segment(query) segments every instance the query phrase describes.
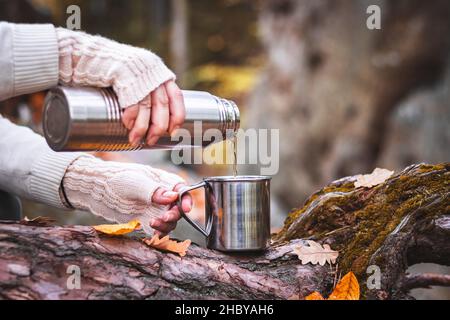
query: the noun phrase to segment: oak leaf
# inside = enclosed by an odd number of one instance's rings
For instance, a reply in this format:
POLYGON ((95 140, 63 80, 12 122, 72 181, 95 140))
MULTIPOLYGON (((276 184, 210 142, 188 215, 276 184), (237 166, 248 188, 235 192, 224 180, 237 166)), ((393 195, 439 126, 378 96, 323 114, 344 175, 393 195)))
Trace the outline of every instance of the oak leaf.
POLYGON ((191 243, 189 239, 182 242, 178 242, 174 240, 171 240, 168 235, 160 239, 158 235, 155 235, 151 238, 147 238, 143 239, 143 242, 148 245, 157 249, 170 252, 179 254, 182 257, 186 255, 186 252, 191 243))
POLYGON ((308 246, 300 245, 293 248, 294 253, 296 254, 301 261, 303 265, 308 263, 317 264, 324 265, 328 262, 330 264, 334 264, 339 254, 337 251, 332 250, 328 244, 322 245, 316 242, 311 240, 306 240, 308 246))
POLYGON ((370 188, 372 187, 380 184, 384 182, 394 174, 394 171, 392 171, 385 169, 376 168, 371 174, 361 175, 356 176, 356 180, 354 183, 355 188, 364 187, 370 188))
POLYGON ((316 291, 314 292, 309 295, 305 297, 305 300, 325 300, 324 297, 318 292, 316 291))
POLYGON ((353 272, 349 272, 341 279, 327 300, 359 300, 360 296, 360 289, 358 281, 356 277, 353 272))
POLYGON ((140 222, 137 220, 132 220, 127 223, 121 224, 106 224, 94 226, 93 227, 96 231, 110 235, 124 235, 139 229, 140 227, 140 222))

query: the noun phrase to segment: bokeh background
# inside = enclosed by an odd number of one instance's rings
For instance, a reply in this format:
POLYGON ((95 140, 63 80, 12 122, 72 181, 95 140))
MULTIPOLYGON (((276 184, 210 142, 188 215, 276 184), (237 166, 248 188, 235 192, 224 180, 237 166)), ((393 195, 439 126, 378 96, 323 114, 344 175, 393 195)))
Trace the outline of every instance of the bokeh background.
MULTIPOLYGON (((76 3, 81 9, 81 26, 84 31, 153 50, 177 73, 179 85, 185 89, 203 90, 236 101, 242 111, 242 128, 272 128, 280 130, 280 171, 272 179, 272 227, 275 232, 291 208, 300 206, 310 194, 332 180, 349 175, 371 172, 376 166, 399 170, 410 164, 422 162, 438 163, 450 160, 450 0, 261 0, 257 1, 243 0, 132 0, 0 0, 0 21, 49 23, 65 27, 68 16, 65 8, 76 3), (381 30, 369 30, 366 25, 368 5, 380 5, 382 16, 381 30)), ((141 152, 122 154, 96 154, 106 159, 146 163, 177 172, 193 183, 205 176, 230 172, 230 168, 222 166, 191 166, 175 167, 170 164, 168 152, 141 152)), ((16 122, 41 132, 41 114, 45 91, 0 102, 0 113, 16 122)), ((99 220, 85 212, 63 212, 24 200, 24 212, 27 216, 50 215, 62 223, 94 224, 99 220)), ((189 237, 200 243, 202 239, 182 223, 175 235, 179 237, 189 237)), ((418 290, 417 297, 450 297, 448 292, 440 289, 433 292, 418 290)), ((197 192, 193 217, 202 221, 202 194, 197 192)), ((240 165, 239 172, 243 174, 258 173, 258 167, 240 165)), ((448 273, 448 269, 437 266, 427 266, 448 273)), ((414 266, 411 271, 423 270, 424 266, 414 266)))

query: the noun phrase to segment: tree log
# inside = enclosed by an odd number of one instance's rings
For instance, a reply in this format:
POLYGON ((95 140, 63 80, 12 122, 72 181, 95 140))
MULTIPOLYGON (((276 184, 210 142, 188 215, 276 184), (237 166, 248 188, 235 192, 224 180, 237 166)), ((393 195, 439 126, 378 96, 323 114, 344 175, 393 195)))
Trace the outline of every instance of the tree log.
POLYGON ((319 291, 325 296, 331 292, 336 275, 352 271, 357 275, 364 298, 385 299, 409 299, 408 290, 415 287, 437 284, 448 285, 448 276, 428 275, 412 277, 405 274, 406 266, 421 262, 432 262, 450 265, 450 172, 450 163, 438 165, 414 165, 393 176, 373 189, 353 187, 354 177, 345 178, 334 182, 312 195, 302 207, 291 212, 282 231, 274 235, 270 248, 266 252, 243 255, 226 254, 192 245, 185 257, 159 251, 143 244, 138 235, 127 237, 114 237, 97 234, 90 226, 31 226, 21 222, 0 222, 0 298, 9 299, 246 299, 286 299, 294 297, 302 298, 313 291, 319 291), (306 239, 312 239, 329 245, 340 252, 337 268, 308 264, 303 266, 291 250, 306 239), (369 265, 377 265, 381 271, 381 288, 369 290, 365 284, 367 276, 366 269, 369 265), (71 265, 79 266, 81 273, 80 289, 71 289, 67 284, 71 274, 68 270, 71 265))

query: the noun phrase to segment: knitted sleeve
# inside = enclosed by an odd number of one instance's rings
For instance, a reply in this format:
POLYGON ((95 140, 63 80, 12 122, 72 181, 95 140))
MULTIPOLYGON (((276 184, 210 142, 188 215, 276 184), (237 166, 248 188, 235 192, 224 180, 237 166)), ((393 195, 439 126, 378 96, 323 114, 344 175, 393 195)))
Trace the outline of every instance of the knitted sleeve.
POLYGON ((125 108, 138 103, 151 92, 166 81, 175 79, 175 75, 170 71, 159 57, 148 50, 123 44, 98 36, 90 35, 82 32, 69 30, 62 28, 56 28, 59 50, 59 78, 62 83, 69 85, 104 87, 112 86, 118 97, 121 107, 125 108))
POLYGON ((139 164, 105 161, 92 157, 81 157, 74 161, 68 168, 63 180, 64 191, 70 204, 76 208, 89 211, 108 220, 120 223, 125 223, 134 219, 138 219, 147 233, 151 233, 150 223, 152 219, 160 216, 168 210, 170 206, 153 204, 151 200, 154 192, 160 187, 170 191, 178 184, 185 181, 180 177, 162 170, 139 164))

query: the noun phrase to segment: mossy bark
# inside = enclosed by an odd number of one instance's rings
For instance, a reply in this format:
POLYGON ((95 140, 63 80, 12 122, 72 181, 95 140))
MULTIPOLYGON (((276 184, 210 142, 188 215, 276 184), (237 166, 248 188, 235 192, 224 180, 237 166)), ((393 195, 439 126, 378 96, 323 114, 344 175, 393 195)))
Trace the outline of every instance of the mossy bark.
MULTIPOLYGON (((293 210, 289 215, 281 232, 274 236, 274 240, 278 243, 300 238, 306 238, 329 244, 340 252, 339 267, 343 273, 353 271, 363 283, 367 277, 366 270, 369 265, 377 265, 382 269, 382 292, 388 292, 387 297, 396 294, 392 290, 408 265, 419 262, 432 262, 450 264, 449 254, 443 254, 445 240, 450 240, 450 234, 444 232, 434 255, 424 252, 412 259, 404 256, 414 256, 413 249, 417 239, 422 233, 424 228, 432 228, 438 219, 448 217, 450 210, 450 163, 435 165, 414 165, 393 176, 383 183, 373 188, 354 188, 355 177, 348 177, 334 182, 312 195, 301 208, 293 210), (424 254, 428 254, 426 261, 419 258, 424 254)), ((375 293, 382 297, 387 295, 384 293, 375 293)), ((367 292, 368 296, 373 296, 373 292, 367 292)))
POLYGON ((273 243, 266 252, 249 255, 230 255, 192 245, 184 258, 147 247, 137 237, 111 237, 98 235, 91 227, 42 227, 13 222, 0 222, 0 298, 13 299, 181 299, 185 298, 204 299, 214 298, 231 299, 287 299, 293 296, 301 298, 316 290, 327 296, 332 288, 337 271, 327 266, 302 265, 292 250, 306 239, 327 243, 340 252, 337 274, 352 271, 357 275, 364 298, 386 299, 395 298, 409 298, 407 290, 429 284, 449 285, 449 276, 430 275, 410 277, 404 274, 407 266, 419 262, 433 262, 450 265, 450 204, 449 200, 450 182, 450 164, 412 166, 372 189, 354 188, 352 176, 332 183, 310 197, 303 207, 291 212, 282 231, 273 236, 273 243), (381 271, 381 289, 368 290, 365 284, 366 269, 370 265, 377 265, 381 271), (81 273, 81 288, 74 290, 68 289, 67 282, 70 275, 67 271, 70 265, 79 266, 81 273))

